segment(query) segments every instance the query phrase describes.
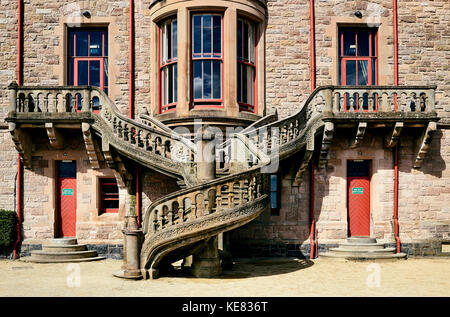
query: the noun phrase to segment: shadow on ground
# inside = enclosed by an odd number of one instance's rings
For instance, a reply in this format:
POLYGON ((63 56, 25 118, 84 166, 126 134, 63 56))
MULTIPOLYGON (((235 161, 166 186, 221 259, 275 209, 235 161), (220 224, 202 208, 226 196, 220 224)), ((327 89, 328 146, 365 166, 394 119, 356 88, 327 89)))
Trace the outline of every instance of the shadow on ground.
MULTIPOLYGON (((270 276, 290 273, 296 271, 306 269, 314 265, 313 261, 307 259, 289 258, 253 258, 249 259, 234 259, 231 267, 223 270, 222 274, 212 279, 242 279, 263 276, 270 276)), ((183 268, 180 266, 175 266, 174 269, 170 273, 164 274, 164 277, 182 277, 195 278, 189 272, 189 268, 183 268)))

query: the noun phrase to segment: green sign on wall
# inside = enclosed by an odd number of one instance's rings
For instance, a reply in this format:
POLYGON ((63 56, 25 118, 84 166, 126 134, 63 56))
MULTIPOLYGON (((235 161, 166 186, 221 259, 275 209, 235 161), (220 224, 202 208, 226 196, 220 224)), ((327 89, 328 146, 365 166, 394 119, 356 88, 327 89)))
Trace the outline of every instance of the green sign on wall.
POLYGON ((354 187, 356 188, 352 188, 352 194, 363 194, 363 188, 359 187, 354 187))
POLYGON ((64 196, 73 196, 74 190, 72 189, 63 189, 62 194, 64 196))

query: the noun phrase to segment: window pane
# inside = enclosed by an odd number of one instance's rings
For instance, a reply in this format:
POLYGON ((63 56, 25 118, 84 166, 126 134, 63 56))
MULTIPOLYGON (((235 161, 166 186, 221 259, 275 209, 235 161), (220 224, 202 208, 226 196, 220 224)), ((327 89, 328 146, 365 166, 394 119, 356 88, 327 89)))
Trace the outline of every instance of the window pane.
POLYGON ((248 87, 246 83, 247 73, 247 67, 244 65, 243 64, 242 71, 242 78, 243 82, 242 87, 242 102, 247 103, 248 103, 248 99, 247 101, 248 95, 248 87))
POLYGON ((221 23, 222 17, 220 16, 213 16, 213 52, 221 55, 221 49, 222 51, 221 44, 222 38, 221 23))
POLYGON ((90 61, 90 85, 93 86, 100 87, 100 61, 90 61))
POLYGON ((343 45, 344 51, 344 55, 349 56, 355 56, 356 54, 356 48, 355 37, 356 33, 352 31, 344 31, 343 33, 344 41, 343 45))
POLYGON ((278 182, 277 179, 277 175, 270 175, 270 190, 273 191, 277 191, 278 182))
POLYGON ((254 64, 255 62, 255 45, 256 47, 255 40, 255 28, 253 24, 251 24, 249 30, 249 34, 250 58, 250 62, 254 64))
POLYGON ((201 29, 201 25, 202 17, 198 15, 195 15, 193 18, 193 34, 194 38, 193 43, 194 50, 193 48, 194 54, 200 54, 201 52, 201 36, 202 34, 201 29))
POLYGON ((356 61, 346 61, 346 85, 356 85, 356 61))
POLYGON ((240 19, 238 22, 237 35, 237 56, 240 61, 242 58, 242 49, 243 51, 242 42, 242 33, 243 23, 240 19))
POLYGON ((374 58, 372 58, 372 85, 377 85, 376 76, 376 59, 374 58))
POLYGON ((242 82, 241 78, 242 74, 242 64, 238 63, 237 68, 237 98, 238 102, 242 102, 242 82))
POLYGON ((206 99, 210 99, 212 98, 211 91, 211 79, 212 81, 211 74, 211 61, 204 61, 203 64, 203 98, 206 99))
POLYGON ((90 32, 90 42, 89 46, 90 52, 90 56, 102 56, 102 41, 103 37, 102 33, 104 32, 96 31, 92 31, 94 32, 90 32))
POLYGON ((174 77, 173 68, 174 67, 170 66, 168 68, 168 103, 172 103, 173 101, 173 92, 174 86, 173 88, 174 77))
POLYGON ((69 65, 69 85, 74 85, 74 62, 73 58, 70 58, 69 65))
POLYGON ((106 57, 104 60, 104 86, 108 86, 108 79, 109 75, 108 70, 108 60, 106 57))
POLYGON ((77 77, 78 82, 78 86, 88 85, 88 61, 79 61, 78 64, 78 79, 77 77))
POLYGON ((254 84, 253 86, 254 68, 252 67, 247 65, 246 67, 248 68, 247 73, 247 86, 248 98, 247 103, 251 105, 255 104, 254 103, 254 90, 253 92, 254 84))
POLYGON ((173 102, 177 102, 177 64, 175 64, 173 65, 174 71, 174 75, 173 84, 174 88, 173 97, 173 102))
POLYGON ((372 56, 376 56, 376 32, 374 31, 375 32, 371 32, 372 50, 372 56))
POLYGON ((221 99, 221 62, 219 61, 213 61, 213 98, 216 99, 221 99))
POLYGON ((204 15, 203 18, 203 54, 206 55, 210 55, 211 53, 211 16, 209 15, 204 15))
POLYGON ((197 99, 201 99, 202 97, 202 62, 200 61, 194 61, 194 98, 197 99))
POLYGON ((243 56, 244 60, 248 61, 249 59, 249 32, 248 24, 246 23, 244 23, 243 32, 243 56))
POLYGON ((359 31, 357 35, 358 39, 358 56, 369 56, 369 32, 365 31, 359 31))
POLYGON ((176 58, 177 56, 177 22, 175 19, 172 23, 172 35, 173 51, 172 58, 176 58))
POLYGON ((358 85, 368 85, 368 61, 358 61, 358 85))
POLYGON ((69 56, 74 56, 74 50, 75 36, 75 32, 71 31, 69 37, 69 56))
POLYGON ((88 32, 86 31, 77 31, 75 37, 76 35, 76 56, 88 56, 88 32))
POLYGON ((270 201, 271 205, 271 209, 277 209, 278 207, 277 196, 277 192, 271 192, 271 197, 270 201))

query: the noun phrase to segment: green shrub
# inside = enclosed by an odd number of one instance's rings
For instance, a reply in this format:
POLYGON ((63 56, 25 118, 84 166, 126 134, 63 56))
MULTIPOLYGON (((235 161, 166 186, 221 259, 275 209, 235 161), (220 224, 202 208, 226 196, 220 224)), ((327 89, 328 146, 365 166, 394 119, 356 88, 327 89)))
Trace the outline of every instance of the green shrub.
POLYGON ((17 238, 17 214, 13 211, 4 210, 0 210, 0 247, 8 247, 13 245, 17 238))

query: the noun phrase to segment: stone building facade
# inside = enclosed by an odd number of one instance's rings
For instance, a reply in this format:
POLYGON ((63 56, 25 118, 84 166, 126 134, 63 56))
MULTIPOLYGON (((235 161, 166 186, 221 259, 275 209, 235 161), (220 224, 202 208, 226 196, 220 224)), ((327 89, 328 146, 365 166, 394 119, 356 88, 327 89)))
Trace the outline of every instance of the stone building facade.
MULTIPOLYGON (((398 62, 398 86, 434 86, 436 120, 417 122, 401 130, 398 142, 398 225, 402 251, 416 255, 440 255, 450 241, 450 151, 450 62, 450 3, 446 1, 398 1, 396 22, 392 0, 371 1, 329 0, 313 1, 315 19, 311 19, 311 3, 307 1, 269 0, 160 1, 134 0, 134 32, 130 32, 130 1, 45 1, 23 0, 23 37, 22 58, 18 57, 18 0, 1 0, 4 15, 0 19, 0 118, 8 118, 11 105, 9 83, 18 80, 18 63, 22 63, 23 82, 18 86, 46 86, 61 87, 70 85, 70 30, 102 28, 106 30, 108 43, 108 96, 122 114, 128 117, 130 110, 130 43, 134 43, 133 117, 146 113, 171 128, 187 128, 187 137, 192 136, 194 121, 202 119, 204 123, 222 128, 243 128, 276 111, 279 119, 287 118, 300 109, 312 93, 312 80, 315 87, 343 85, 340 55, 342 30, 376 30, 376 76, 371 85, 395 86, 395 66, 398 62), (192 81, 190 12, 203 12, 222 14, 222 99, 218 110, 216 104, 191 107, 192 81), (253 111, 242 111, 236 100, 236 42, 237 27, 234 21, 243 16, 256 26, 256 90, 253 111), (178 101, 175 112, 160 113, 160 29, 163 21, 176 15, 178 24, 178 101), (436 127, 421 168, 414 168, 428 122, 436 122, 436 127), (394 31, 398 32, 398 54, 394 43, 394 31), (314 30, 314 46, 310 45, 312 25, 314 30)), ((370 235, 385 243, 395 245, 394 203, 395 195, 395 149, 384 145, 392 133, 385 121, 370 122, 357 147, 352 147, 359 130, 345 127, 333 130, 333 140, 328 150, 326 168, 307 169, 298 177, 299 164, 305 159, 300 152, 283 159, 277 173, 277 207, 267 209, 254 221, 224 234, 230 251, 235 256, 309 256, 311 240, 311 205, 317 231, 318 255, 347 238, 349 234, 347 161, 370 161, 370 235)), ((17 189, 17 150, 6 121, 0 129, 0 209, 17 210, 17 196, 22 195, 22 254, 58 235, 57 161, 75 161, 77 166, 76 237, 111 257, 122 257, 124 215, 135 203, 136 193, 130 194, 115 170, 104 161, 94 169, 81 129, 68 129, 63 132, 63 146, 52 146, 45 129, 33 129, 29 166, 23 170, 23 189, 17 189), (101 179, 117 179, 119 205, 115 212, 101 212, 101 179)), ((138 203, 142 217, 153 202, 187 186, 163 171, 141 166, 138 203)))

